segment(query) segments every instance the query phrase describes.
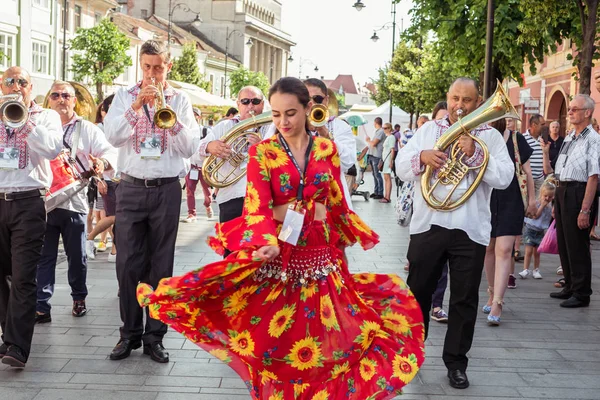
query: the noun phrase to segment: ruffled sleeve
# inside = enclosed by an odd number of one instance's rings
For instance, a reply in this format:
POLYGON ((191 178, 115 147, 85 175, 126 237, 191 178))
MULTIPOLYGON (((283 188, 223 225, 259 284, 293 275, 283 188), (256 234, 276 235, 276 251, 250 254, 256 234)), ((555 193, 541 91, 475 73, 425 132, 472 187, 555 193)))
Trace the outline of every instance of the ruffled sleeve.
POLYGON ((261 145, 254 145, 249 150, 249 158, 247 168, 247 174, 248 180, 242 216, 230 221, 220 224, 216 224, 216 236, 208 239, 209 245, 219 254, 223 254, 225 249, 236 251, 244 249, 257 249, 266 245, 278 246, 277 233, 277 224, 273 217, 273 201, 271 192, 269 163, 261 149, 261 145))
POLYGON ((333 151, 329 161, 330 161, 332 169, 332 176, 334 179, 330 180, 329 194, 327 198, 328 220, 331 226, 335 228, 340 238, 338 246, 342 247, 351 246, 358 242, 365 250, 372 248, 379 242, 379 236, 353 211, 349 208, 343 193, 340 170, 340 160, 335 144, 333 151))

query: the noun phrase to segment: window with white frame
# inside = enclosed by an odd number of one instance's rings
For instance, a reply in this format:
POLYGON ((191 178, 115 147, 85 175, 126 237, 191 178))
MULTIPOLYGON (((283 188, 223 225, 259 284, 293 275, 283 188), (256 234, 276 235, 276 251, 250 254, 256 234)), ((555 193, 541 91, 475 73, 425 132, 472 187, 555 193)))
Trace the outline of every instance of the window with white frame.
POLYGON ((82 26, 82 7, 78 5, 75 5, 74 8, 74 30, 76 30, 82 26))
POLYGON ((102 15, 99 13, 95 13, 94 16, 94 25, 98 25, 100 22, 102 18, 102 15))
POLYGON ((49 47, 47 43, 35 42, 35 40, 32 44, 32 60, 33 72, 37 73, 46 74, 48 73, 49 57, 49 47))
POLYGON ((0 59, 0 68, 3 69, 7 68, 14 63, 14 58, 13 58, 15 54, 14 49, 15 40, 16 40, 15 36, 7 33, 0 32, 0 52, 2 56, 0 59))
POLYGON ((41 7, 45 8, 49 8, 50 2, 50 0, 33 0, 33 4, 38 6, 41 7))

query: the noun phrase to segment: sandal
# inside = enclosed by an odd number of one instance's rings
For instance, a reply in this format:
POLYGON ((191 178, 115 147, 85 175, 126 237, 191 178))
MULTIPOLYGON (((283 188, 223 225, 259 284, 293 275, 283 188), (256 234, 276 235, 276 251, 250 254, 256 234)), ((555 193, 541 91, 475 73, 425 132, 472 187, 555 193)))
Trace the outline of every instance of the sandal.
MULTIPOLYGON (((482 312, 486 314, 489 314, 491 311, 492 306, 486 304, 486 305, 482 307, 482 312)), ((494 294, 493 287, 489 286, 488 286, 487 292, 493 299, 493 292, 494 294)))
POLYGON ((563 288, 567 285, 566 284, 565 278, 560 278, 556 283, 555 281, 554 286, 557 288, 563 288))
MULTIPOLYGON (((490 313, 487 318, 487 322, 489 326, 498 326, 500 325, 501 317, 499 316, 495 316, 490 313)), ((502 305, 503 307, 504 303, 503 299, 494 299, 493 304, 497 304, 500 308, 501 311, 502 309, 502 305)))
POLYGON ((600 237, 594 232, 593 231, 590 235, 590 239, 596 241, 600 241, 600 237))
POLYGON ((518 262, 522 261, 524 260, 524 256, 522 256, 519 250, 515 250, 513 256, 515 261, 518 262))
POLYGON ((562 266, 558 266, 557 271, 556 269, 556 274, 559 275, 563 275, 563 270, 562 266))
POLYGON ((382 203, 391 203, 391 200, 384 197, 385 198, 380 199, 379 202, 382 203))

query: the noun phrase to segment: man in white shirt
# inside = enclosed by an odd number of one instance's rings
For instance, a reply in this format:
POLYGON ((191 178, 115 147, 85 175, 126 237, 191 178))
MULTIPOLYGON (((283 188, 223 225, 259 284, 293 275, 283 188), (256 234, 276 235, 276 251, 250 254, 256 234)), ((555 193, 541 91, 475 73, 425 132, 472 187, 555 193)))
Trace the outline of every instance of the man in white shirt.
POLYGON ((144 346, 144 354, 149 355, 155 361, 163 363, 169 361, 169 356, 161 341, 167 331, 167 325, 146 315, 145 328, 143 324, 143 311, 136 300, 136 288, 140 281, 156 287, 161 279, 172 276, 176 238, 178 229, 182 191, 179 181, 181 172, 188 173, 184 162, 197 152, 200 138, 198 128, 193 115, 191 102, 186 94, 176 90, 166 83, 166 77, 172 66, 171 58, 165 44, 150 40, 143 44, 140 50, 140 64, 144 78, 138 84, 118 91, 104 120, 106 137, 111 144, 119 149, 117 167, 122 176, 117 190, 116 227, 116 238, 118 250, 116 266, 120 292, 120 308, 123 325, 120 331, 121 339, 110 354, 110 359, 119 360, 128 357, 132 350, 144 346), (178 121, 169 129, 160 129, 153 122, 159 96, 158 84, 163 84, 166 106, 174 111, 178 121))
MULTIPOLYGON (((86 220, 89 209, 85 188, 48 213, 42 256, 38 264, 37 279, 37 294, 36 323, 46 323, 51 321, 51 307, 49 302, 54 292, 56 263, 58 254, 59 239, 62 235, 63 244, 68 261, 68 279, 73 300, 72 315, 76 317, 83 317, 87 312, 85 300, 88 293, 86 284, 87 268, 86 243, 86 220)), ((74 111, 77 101, 75 90, 69 82, 56 81, 51 87, 49 97, 49 107, 60 115, 64 135, 63 140, 64 149, 75 159, 74 167, 83 175, 98 176, 102 179, 102 174, 116 164, 117 153, 115 148, 108 143, 103 132, 93 123, 82 119, 74 111)))
MULTIPOLYGON (((224 120, 213 127, 201 141, 199 152, 192 160, 193 164, 196 158, 212 155, 222 158, 228 158, 233 154, 230 146, 222 141, 222 138, 236 125, 240 122, 262 113, 264 106, 264 96, 258 87, 248 86, 241 89, 237 98, 237 103, 239 111, 238 115, 228 120, 224 120)), ((216 198, 219 208, 219 222, 221 223, 229 221, 242 215, 245 194, 247 181, 245 174, 239 181, 232 185, 219 189, 216 198)), ((225 176, 234 169, 229 163, 225 163, 219 172, 225 176)), ((259 142, 261 140, 253 136, 249 136, 249 146, 259 142)), ((260 130, 261 136, 264 137, 269 127, 264 125, 260 130)), ((245 162, 236 168, 238 174, 240 168, 245 168, 245 162)))
POLYGON ((23 369, 29 356, 35 321, 36 297, 36 277, 37 265, 41 255, 46 224, 46 212, 44 204, 45 190, 52 184, 52 174, 49 161, 57 156, 62 148, 62 132, 60 119, 57 113, 51 110, 45 110, 33 102, 31 95, 33 86, 29 73, 25 70, 16 66, 7 69, 2 76, 1 89, 3 95, 21 94, 23 103, 30 112, 26 124, 15 129, 8 126, 0 119, 0 146, 2 155, 0 165, 0 325, 2 332, 2 343, 0 347, 0 356, 2 363, 23 369), (7 276, 11 276, 11 286, 7 280, 7 276))
MULTIPOLYGON (((471 134, 477 136, 486 143, 489 153, 489 161, 481 183, 474 193, 461 207, 449 212, 436 211, 428 207, 421 193, 421 176, 427 165, 437 170, 447 161, 447 153, 433 149, 436 142, 458 118, 458 109, 466 116, 475 110, 480 102, 478 83, 468 78, 459 78, 452 85, 447 94, 449 113, 444 119, 427 122, 399 152, 396 162, 396 170, 403 181, 415 181, 414 210, 410 226, 411 239, 407 257, 410 263, 410 270, 407 282, 421 307, 427 333, 432 298, 445 263, 449 260, 450 282, 450 291, 448 329, 444 344, 443 359, 448 371, 449 382, 452 387, 462 389, 470 386, 465 372, 468 364, 467 354, 472 343, 478 306, 478 291, 480 284, 486 248, 490 241, 491 225, 490 200, 492 188, 503 189, 508 187, 514 177, 514 167, 501 134, 486 124, 472 130, 471 134)), ((469 135, 462 135, 459 140, 459 146, 465 154, 465 163, 471 167, 481 166, 484 160, 483 151, 469 135)), ((452 198, 456 199, 466 191, 478 171, 471 171, 460 183, 452 198)), ((435 194, 437 198, 444 199, 450 190, 448 186, 438 185, 435 194)))

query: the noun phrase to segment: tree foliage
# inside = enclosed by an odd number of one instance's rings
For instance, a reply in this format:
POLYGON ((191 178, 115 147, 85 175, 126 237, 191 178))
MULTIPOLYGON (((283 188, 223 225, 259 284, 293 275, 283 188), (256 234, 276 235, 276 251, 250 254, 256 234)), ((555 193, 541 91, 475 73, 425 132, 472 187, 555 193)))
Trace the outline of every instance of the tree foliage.
POLYGON ((229 86, 230 90, 232 96, 237 96, 238 92, 244 87, 250 85, 258 87, 265 95, 268 91, 270 86, 267 78, 264 73, 260 72, 251 71, 244 67, 240 67, 237 71, 231 72, 230 77, 230 82, 229 86))
POLYGON ((97 26, 89 28, 79 28, 75 36, 70 42, 71 49, 75 51, 71 69, 74 73, 75 81, 81 81, 88 76, 96 86, 98 101, 104 99, 103 84, 112 84, 115 79, 124 72, 125 68, 132 65, 131 57, 126 52, 130 47, 130 41, 125 34, 121 33, 115 24, 105 17, 97 26))
POLYGON ((195 45, 194 43, 188 43, 184 45, 183 51, 181 56, 173 61, 173 65, 168 77, 171 79, 196 85, 206 90, 210 90, 210 83, 205 79, 204 75, 200 73, 195 45))

